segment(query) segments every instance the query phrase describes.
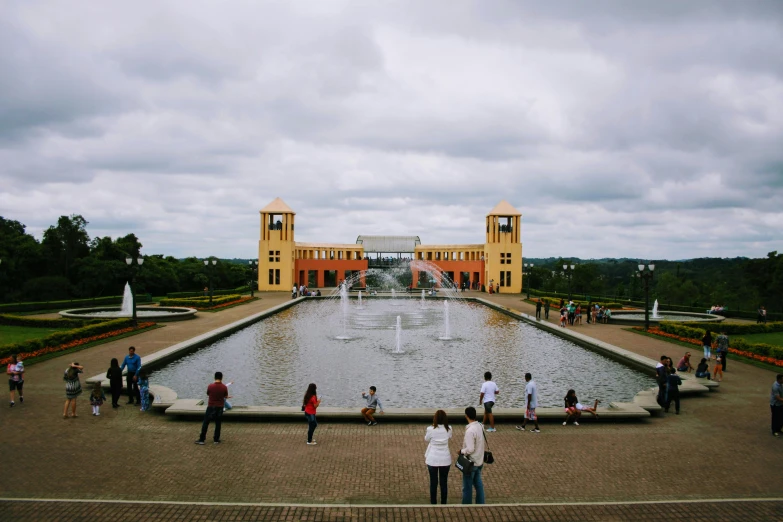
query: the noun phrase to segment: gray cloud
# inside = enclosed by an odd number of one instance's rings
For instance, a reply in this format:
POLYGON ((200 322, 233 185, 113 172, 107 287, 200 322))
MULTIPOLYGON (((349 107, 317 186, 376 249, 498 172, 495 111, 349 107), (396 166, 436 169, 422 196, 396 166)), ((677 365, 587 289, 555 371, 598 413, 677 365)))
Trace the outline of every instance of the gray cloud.
POLYGON ((366 4, 339 2, 217 5, 205 2, 159 2, 153 7, 77 2, 9 2, 0 20, 0 215, 21 221, 38 234, 62 214, 83 213, 92 236, 138 233, 148 254, 253 256, 257 245, 258 209, 279 195, 298 212, 298 240, 353 242, 358 234, 418 234, 427 243, 483 242, 483 216, 502 198, 522 210, 526 256, 634 257, 759 256, 781 248, 783 214, 783 13, 778 2, 477 2, 366 4))

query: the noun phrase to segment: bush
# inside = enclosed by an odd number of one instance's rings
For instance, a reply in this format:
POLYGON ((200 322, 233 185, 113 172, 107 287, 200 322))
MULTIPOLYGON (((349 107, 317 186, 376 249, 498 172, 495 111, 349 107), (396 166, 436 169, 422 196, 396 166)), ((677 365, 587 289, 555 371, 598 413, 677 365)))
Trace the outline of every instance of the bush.
MULTIPOLYGON (((210 307, 209 297, 195 297, 193 298, 171 299, 163 299, 159 302, 161 306, 176 306, 202 308, 210 307)), ((228 303, 242 299, 242 295, 234 294, 232 295, 228 295, 216 297, 213 296, 212 302, 212 306, 228 303)))
POLYGON ((763 324, 736 324, 724 323, 704 324, 696 322, 684 322, 680 324, 690 327, 699 327, 704 330, 708 330, 714 333, 724 332, 730 335, 742 335, 762 333, 770 333, 783 331, 783 322, 774 322, 763 324))
MULTIPOLYGON (((175 299, 184 298, 191 298, 204 297, 204 291, 198 291, 196 292, 176 292, 168 293, 166 297, 175 299)), ((213 290, 213 296, 233 295, 238 294, 247 293, 251 292, 249 287, 238 287, 240 288, 225 290, 213 290)))
MULTIPOLYGON (((55 301, 28 302, 18 303, 0 304, 0 313, 21 312, 31 312, 43 310, 78 308, 119 305, 122 304, 123 296, 109 296, 96 298, 55 301)), ((152 302, 150 294, 136 294, 136 304, 152 302)))
MULTIPOLYGON (((774 359, 783 360, 783 347, 776 346, 763 343, 752 343, 740 338, 730 339, 730 348, 737 350, 747 352, 758 355, 770 357, 774 359)), ((664 321, 659 324, 658 329, 664 332, 678 336, 687 339, 701 340, 706 332, 706 329, 689 326, 694 323, 687 324, 664 321)), ((733 334, 728 327, 736 327, 734 333, 738 334, 743 333, 760 333, 757 331, 742 331, 745 329, 750 329, 760 326, 770 326, 781 323, 771 323, 767 325, 722 325, 727 328, 724 328, 720 325, 702 325, 706 328, 710 328, 715 333, 712 329, 717 327, 717 331, 724 331, 729 335, 733 334)))
POLYGON ((78 328, 90 324, 95 324, 101 322, 105 322, 105 319, 100 319, 84 320, 61 318, 57 319, 41 319, 10 315, 4 315, 0 314, 0 325, 11 326, 19 326, 39 328, 78 328))
POLYGON ((128 327, 132 325, 132 319, 121 318, 89 325, 71 330, 60 332, 56 332, 42 339, 35 339, 19 343, 0 346, 0 358, 19 353, 27 353, 36 351, 47 347, 56 346, 77 340, 128 327))

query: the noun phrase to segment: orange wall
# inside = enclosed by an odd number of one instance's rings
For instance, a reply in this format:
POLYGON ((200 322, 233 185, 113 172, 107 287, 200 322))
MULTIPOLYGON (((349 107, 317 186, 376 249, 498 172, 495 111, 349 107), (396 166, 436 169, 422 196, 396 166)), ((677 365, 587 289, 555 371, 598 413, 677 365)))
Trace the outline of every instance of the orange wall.
MULTIPOLYGON (((438 261, 427 261, 436 266, 444 272, 454 272, 454 281, 459 287, 460 283, 460 272, 469 272, 470 283, 474 283, 474 273, 478 272, 479 278, 479 283, 484 285, 484 270, 485 262, 480 260, 478 261, 450 260, 446 261, 442 260, 438 261)), ((418 283, 419 271, 412 270, 414 286, 418 283)))
MULTIPOLYGON (((368 260, 363 259, 355 260, 335 260, 326 259, 322 260, 314 259, 297 259, 295 262, 295 269, 294 274, 297 285, 302 284, 307 285, 308 270, 317 270, 317 288, 324 288, 324 271, 334 270, 337 271, 337 283, 343 279, 346 270, 357 271, 366 271, 368 268, 368 260), (304 271, 304 282, 299 280, 300 271, 304 271)), ((363 277, 361 281, 361 286, 366 286, 363 277)))

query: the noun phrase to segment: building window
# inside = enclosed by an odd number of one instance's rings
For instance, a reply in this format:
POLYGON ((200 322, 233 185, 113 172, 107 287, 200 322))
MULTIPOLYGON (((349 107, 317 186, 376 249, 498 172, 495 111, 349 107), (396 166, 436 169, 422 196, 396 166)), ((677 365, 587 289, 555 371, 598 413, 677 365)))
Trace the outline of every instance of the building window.
POLYGON ((275 269, 275 285, 280 285, 280 269, 275 269))
MULTIPOLYGON (((274 262, 274 251, 269 251, 269 262, 274 262)), ((271 282, 270 283, 271 285, 271 282)))
MULTIPOLYGON (((505 256, 506 258, 506 254, 505 253, 501 253, 500 256, 500 264, 504 264, 506 263, 505 256)), ((503 286, 502 283, 501 286, 503 286)))
POLYGON ((511 253, 506 253, 506 264, 511 264, 511 253))
POLYGON ((274 269, 269 269, 269 276, 268 283, 269 285, 273 285, 274 283, 274 269))
POLYGON ((511 285, 511 271, 507 271, 506 274, 506 286, 510 287, 511 285))
POLYGON ((500 273, 500 285, 501 287, 505 287, 506 285, 506 280, 505 278, 506 272, 502 271, 500 273))

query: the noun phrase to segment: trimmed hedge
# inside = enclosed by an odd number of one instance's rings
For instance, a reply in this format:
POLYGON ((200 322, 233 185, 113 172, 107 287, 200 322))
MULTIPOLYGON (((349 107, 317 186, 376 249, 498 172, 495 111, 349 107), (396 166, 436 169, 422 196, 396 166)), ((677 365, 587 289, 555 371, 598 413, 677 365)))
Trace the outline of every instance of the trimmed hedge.
POLYGON ((40 328, 79 328, 88 324, 95 324, 101 322, 105 322, 105 319, 99 319, 85 320, 61 318, 55 319, 44 319, 30 318, 22 316, 6 315, 0 314, 0 325, 29 327, 40 328))
MULTIPOLYGON (((210 302, 209 297, 196 297, 194 298, 170 299, 162 299, 160 302, 160 306, 174 306, 191 307, 204 308, 210 306, 210 302)), ((213 293, 212 306, 223 304, 238 300, 242 298, 240 294, 227 295, 216 297, 215 298, 213 293)))
MULTIPOLYGON (((0 304, 0 313, 17 312, 29 312, 41 310, 63 309, 74 308, 85 308, 98 306, 121 305, 123 298, 122 296, 105 297, 57 301, 30 302, 16 303, 0 304)), ((146 303, 151 302, 151 296, 148 294, 136 294, 136 303, 146 303)))
MULTIPOLYGON (((610 308, 611 309, 622 309, 623 305, 621 303, 608 301, 604 302, 600 301, 592 301, 592 305, 597 305, 610 308)), ((559 306, 560 298, 550 297, 541 297, 541 302, 548 302, 552 305, 559 306)), ((574 304, 584 307, 589 304, 585 301, 580 301, 574 300, 574 304)), ((568 300, 564 299, 564 301, 567 305, 568 300)))
POLYGON ((712 332, 725 332, 730 335, 741 335, 779 332, 783 331, 783 321, 778 322, 751 324, 736 324, 726 323, 706 324, 695 322, 685 322, 679 323, 685 326, 693 328, 700 328, 705 331, 708 330, 712 332))
POLYGON ((56 332, 44 338, 38 339, 32 339, 21 343, 9 344, 0 346, 0 358, 19 353, 32 352, 52 346, 56 346, 84 338, 93 336, 131 326, 132 324, 132 319, 126 318, 121 318, 89 325, 74 329, 60 332, 56 332))
MULTIPOLYGON (((168 293, 166 297, 173 299, 191 298, 204 297, 204 291, 199 291, 195 292, 178 292, 168 293)), ((240 287, 235 289, 221 290, 213 290, 213 296, 233 295, 235 294, 250 293, 250 287, 240 287)))
MULTIPOLYGON (((728 335, 737 335, 781 330, 758 330, 759 327, 783 328, 783 323, 769 323, 765 325, 756 325, 752 324, 746 325, 737 324, 717 325, 705 325, 701 328, 694 327, 692 323, 678 323, 666 321, 662 321, 658 327, 661 331, 689 339, 701 340, 709 328, 712 333, 725 331, 728 335)), ((783 360, 783 347, 776 346, 763 343, 752 343, 740 338, 730 339, 730 347, 734 349, 783 360)))

